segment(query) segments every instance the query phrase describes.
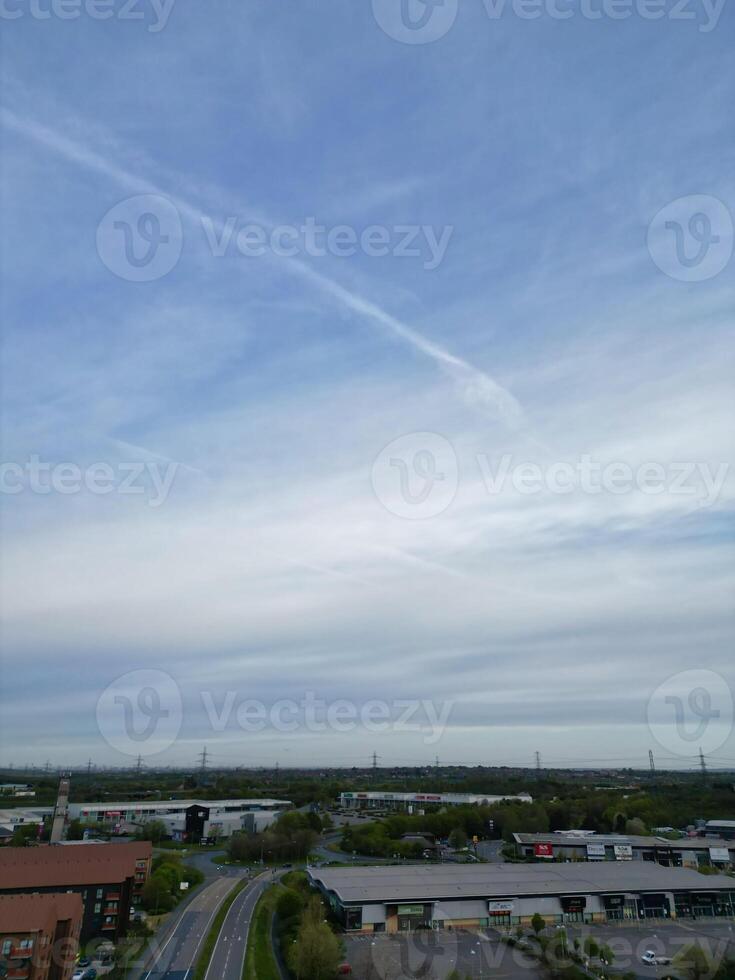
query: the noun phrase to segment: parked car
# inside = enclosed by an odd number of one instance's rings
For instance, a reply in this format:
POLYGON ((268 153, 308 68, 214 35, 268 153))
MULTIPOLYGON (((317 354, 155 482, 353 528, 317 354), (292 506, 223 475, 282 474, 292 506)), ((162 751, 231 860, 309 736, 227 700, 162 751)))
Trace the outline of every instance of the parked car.
POLYGON ((84 956, 79 959, 75 967, 78 969, 86 968, 91 966, 91 958, 84 956))
POLYGON ((642 962, 649 966, 668 965, 671 963, 671 959, 665 956, 661 956, 650 950, 646 950, 641 957, 642 962))

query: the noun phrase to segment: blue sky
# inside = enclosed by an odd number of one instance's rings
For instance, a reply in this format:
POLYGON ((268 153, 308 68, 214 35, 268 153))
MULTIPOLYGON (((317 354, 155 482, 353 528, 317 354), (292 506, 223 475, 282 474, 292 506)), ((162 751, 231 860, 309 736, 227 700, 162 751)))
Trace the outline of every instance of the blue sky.
POLYGON ((0 762, 126 764, 106 695, 130 672, 156 669, 174 680, 183 705, 176 740, 139 742, 151 762, 192 762, 205 743, 220 763, 361 764, 375 751, 390 761, 532 762, 617 760, 692 765, 700 743, 652 732, 646 722, 662 693, 706 691, 717 717, 702 735, 711 764, 735 760, 732 726, 733 573, 732 536, 733 294, 732 217, 735 213, 732 6, 664 3, 662 19, 646 19, 632 2, 626 19, 590 18, 576 2, 560 20, 548 2, 534 20, 472 0, 431 10, 407 0, 409 16, 457 17, 443 36, 410 45, 389 35, 400 16, 400 0, 192 4, 112 6, 102 21, 82 2, 66 20, 53 8, 6 0, 3 8, 2 167, 2 380, 4 699, 0 762), (221 703, 229 691, 271 707, 280 698, 387 702, 451 703, 451 716, 438 741, 392 724, 382 731, 227 726, 214 731, 201 694, 221 703), (559 490, 549 471, 584 459, 623 466, 617 488, 559 490), (33 458, 70 481, 100 465, 112 473, 111 492, 40 490, 28 473, 33 458), (244 226, 286 227, 297 254, 242 254, 236 236, 244 226), (302 228, 345 229, 354 254, 310 254, 302 228), (172 268, 139 282, 123 246, 128 233, 140 266, 149 238, 172 268), (662 480, 661 492, 643 492, 637 482, 650 463, 662 480), (537 466, 542 486, 528 491, 517 467, 537 466), (362 242, 371 227, 389 254, 375 255, 362 242), (499 488, 487 484, 505 458, 509 476, 499 488), (679 226, 689 264, 674 247, 679 226), (711 670, 691 687, 691 670, 711 670))

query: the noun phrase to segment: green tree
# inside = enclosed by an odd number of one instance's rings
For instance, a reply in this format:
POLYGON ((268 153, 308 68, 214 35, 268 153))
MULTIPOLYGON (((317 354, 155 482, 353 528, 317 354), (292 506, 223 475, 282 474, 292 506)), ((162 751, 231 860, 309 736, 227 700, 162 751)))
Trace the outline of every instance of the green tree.
POLYGON ((680 950, 674 957, 672 962, 683 976, 691 980, 698 980, 714 974, 714 966, 710 958, 703 948, 697 943, 691 943, 680 950))
POLYGON ((451 832, 449 836, 449 845, 455 850, 461 850, 467 846, 467 835, 463 827, 456 827, 451 832))
POLYGON ((544 919, 537 911, 533 916, 531 920, 531 927, 536 935, 538 937, 545 927, 546 924, 544 919))
POLYGON ((161 821, 152 820, 146 823, 136 832, 136 838, 140 840, 149 841, 155 844, 159 843, 169 835, 165 824, 161 821))
POLYGON ((38 839, 39 825, 35 823, 18 825, 14 830, 10 843, 12 847, 23 847, 33 845, 38 839))
POLYGON ((315 898, 310 903, 306 910, 294 944, 291 948, 290 962, 291 968, 298 980, 332 980, 336 975, 341 959, 340 947, 337 938, 323 919, 323 908, 319 899, 315 898))

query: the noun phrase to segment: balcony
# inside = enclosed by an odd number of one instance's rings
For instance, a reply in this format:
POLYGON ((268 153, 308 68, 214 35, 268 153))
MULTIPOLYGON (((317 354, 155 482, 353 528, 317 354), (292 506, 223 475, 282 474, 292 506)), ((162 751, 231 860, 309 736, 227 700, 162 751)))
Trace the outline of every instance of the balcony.
POLYGON ((33 947, 12 947, 7 957, 11 959, 31 958, 33 951, 33 947))
POLYGON ((120 893, 108 893, 106 896, 106 900, 111 901, 119 901, 121 897, 120 893))
POLYGON ((8 980, 27 980, 30 976, 30 964, 17 967, 9 967, 6 976, 8 980))

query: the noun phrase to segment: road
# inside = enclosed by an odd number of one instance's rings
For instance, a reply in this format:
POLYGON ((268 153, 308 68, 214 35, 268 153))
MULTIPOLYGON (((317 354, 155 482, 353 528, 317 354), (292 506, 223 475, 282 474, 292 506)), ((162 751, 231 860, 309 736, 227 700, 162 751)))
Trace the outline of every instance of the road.
POLYGON ((142 972, 142 980, 185 980, 193 969, 205 938, 220 906, 235 884, 234 876, 224 875, 203 887, 179 915, 175 917, 159 939, 159 946, 153 953, 150 961, 142 972))
POLYGON ((261 895, 274 882, 274 872, 267 871, 254 880, 244 891, 239 894, 228 911, 204 980, 242 980, 243 970, 250 925, 255 907, 261 895))

